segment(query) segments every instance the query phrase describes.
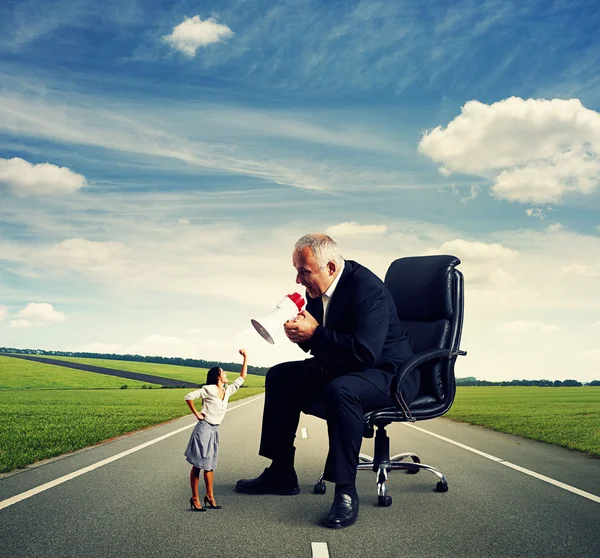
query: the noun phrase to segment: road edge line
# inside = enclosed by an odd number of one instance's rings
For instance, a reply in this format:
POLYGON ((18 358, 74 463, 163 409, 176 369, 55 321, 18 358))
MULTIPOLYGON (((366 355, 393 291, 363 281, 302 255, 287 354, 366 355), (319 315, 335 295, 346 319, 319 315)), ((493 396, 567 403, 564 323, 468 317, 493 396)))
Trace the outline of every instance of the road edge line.
POLYGON ((600 504, 600 496, 595 495, 536 472, 504 460, 461 443, 418 427, 412 424, 404 423, 400 423, 405 426, 410 427, 421 432, 437 438, 461 448, 508 467, 512 469, 528 475, 565 490, 600 504))

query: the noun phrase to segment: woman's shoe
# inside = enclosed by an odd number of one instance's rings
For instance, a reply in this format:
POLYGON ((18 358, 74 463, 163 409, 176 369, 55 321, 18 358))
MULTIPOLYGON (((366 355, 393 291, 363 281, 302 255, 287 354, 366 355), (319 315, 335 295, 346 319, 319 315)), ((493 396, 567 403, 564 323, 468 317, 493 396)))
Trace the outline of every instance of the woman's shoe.
POLYGON ((204 504, 206 508, 215 509, 222 509, 222 506, 218 505, 213 505, 210 501, 206 495, 204 498, 204 504))
POLYGON ((192 498, 190 498, 190 506, 193 511, 203 512, 207 511, 206 508, 202 507, 199 508, 195 506, 194 499, 192 498))

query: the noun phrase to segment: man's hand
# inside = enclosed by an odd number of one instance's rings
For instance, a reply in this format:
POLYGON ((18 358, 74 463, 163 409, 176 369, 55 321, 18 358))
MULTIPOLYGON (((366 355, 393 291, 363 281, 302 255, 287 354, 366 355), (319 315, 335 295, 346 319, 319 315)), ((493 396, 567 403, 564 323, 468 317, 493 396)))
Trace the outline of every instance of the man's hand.
POLYGON ((305 342, 311 339, 317 326, 319 325, 315 318, 306 310, 299 313, 295 319, 289 321, 284 324, 284 330, 287 336, 292 342, 297 343, 305 342))

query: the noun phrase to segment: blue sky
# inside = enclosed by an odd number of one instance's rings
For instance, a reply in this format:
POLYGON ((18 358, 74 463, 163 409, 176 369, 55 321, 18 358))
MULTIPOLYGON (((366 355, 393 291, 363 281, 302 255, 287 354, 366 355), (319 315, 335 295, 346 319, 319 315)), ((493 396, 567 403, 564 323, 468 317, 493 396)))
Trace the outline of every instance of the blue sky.
POLYGON ((253 364, 269 366, 283 359, 303 358, 303 353, 282 336, 271 347, 249 329, 249 319, 265 314, 287 293, 297 290, 290 254, 295 240, 308 231, 328 232, 338 242, 345 257, 359 261, 383 277, 391 260, 408 255, 451 253, 459 257, 466 284, 466 313, 463 343, 470 355, 459 362, 458 375, 489 379, 537 378, 590 380, 599 377, 600 269, 600 51, 596 37, 600 22, 600 6, 593 2, 452 2, 352 1, 92 2, 5 1, 0 8, 0 346, 154 354, 237 361, 237 348, 246 346, 253 364))

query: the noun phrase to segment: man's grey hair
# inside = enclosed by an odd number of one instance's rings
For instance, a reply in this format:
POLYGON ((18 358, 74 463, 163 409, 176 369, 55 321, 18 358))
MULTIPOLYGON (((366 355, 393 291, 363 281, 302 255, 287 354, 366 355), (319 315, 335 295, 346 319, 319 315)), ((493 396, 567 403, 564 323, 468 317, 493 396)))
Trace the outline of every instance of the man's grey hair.
POLYGON ((295 245, 295 251, 300 251, 308 246, 314 255, 320 268, 324 268, 329 261, 333 261, 339 269, 344 266, 344 260, 337 244, 334 240, 325 234, 317 233, 309 233, 300 238, 295 245))

